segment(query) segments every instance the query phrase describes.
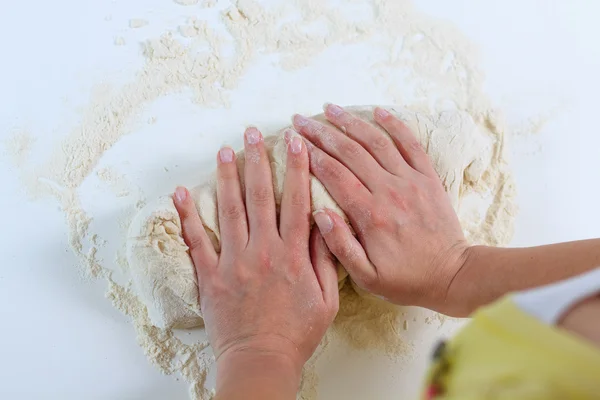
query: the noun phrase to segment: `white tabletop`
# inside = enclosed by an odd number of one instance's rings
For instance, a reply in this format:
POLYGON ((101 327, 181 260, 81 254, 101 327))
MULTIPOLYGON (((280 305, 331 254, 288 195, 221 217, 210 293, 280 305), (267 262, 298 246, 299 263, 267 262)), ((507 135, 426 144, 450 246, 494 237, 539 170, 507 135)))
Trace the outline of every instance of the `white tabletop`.
MULTIPOLYGON (((597 22, 600 3, 593 1, 550 2, 541 0, 515 0, 496 2, 421 0, 416 3, 429 14, 452 21, 481 49, 481 66, 487 75, 486 90, 497 107, 503 111, 510 126, 523 126, 529 118, 548 118, 537 134, 513 138, 511 144, 512 166, 517 182, 519 211, 513 245, 530 245, 600 236, 600 141, 599 116, 600 26, 597 22)), ((67 240, 64 216, 52 199, 30 200, 26 195, 17 169, 4 154, 0 159, 4 235, 0 235, 0 314, 2 321, 0 340, 0 398, 187 399, 187 386, 153 368, 136 343, 134 333, 126 318, 104 298, 105 282, 82 282, 67 240)), ((34 161, 43 160, 50 150, 79 120, 94 86, 104 82, 118 85, 130 78, 143 63, 139 43, 183 22, 190 11, 167 0, 108 1, 4 1, 0 15, 0 140, 9 139, 16 127, 29 131, 37 140, 34 161), (145 18, 151 23, 143 29, 132 30, 127 27, 130 18, 145 18), (114 46, 114 38, 124 37, 126 45, 114 46)), ((244 123, 282 127, 293 112, 317 113, 325 100, 345 104, 372 104, 379 99, 359 84, 340 93, 335 86, 318 88, 321 77, 295 71, 294 98, 278 92, 260 93, 255 71, 250 71, 237 92, 248 99, 250 87, 256 100, 241 107, 235 95, 231 102, 239 117, 223 123, 230 135, 208 139, 226 116, 219 111, 199 109, 183 95, 170 96, 160 107, 159 119, 144 138, 134 134, 107 156, 106 164, 118 164, 131 156, 126 149, 144 142, 146 154, 133 161, 142 178, 137 182, 149 196, 161 194, 175 183, 194 184, 204 172, 191 169, 198 154, 203 154, 203 165, 212 165, 210 155, 224 142, 239 146, 244 123), (160 176, 163 166, 183 165, 182 169, 160 176), (301 90, 308 83, 313 90, 310 94, 301 90), (277 104, 277 114, 268 111, 277 104), (170 131, 169 140, 160 134, 170 131)), ((406 383, 401 394, 393 384, 382 388, 377 398, 399 398, 416 393, 418 382, 403 365, 396 371, 356 366, 346 377, 334 376, 326 387, 359 378, 365 387, 376 384, 371 375, 379 373, 406 383)), ((425 361, 420 361, 417 373, 421 373, 425 361)), ((342 362, 353 365, 350 357, 342 362)))

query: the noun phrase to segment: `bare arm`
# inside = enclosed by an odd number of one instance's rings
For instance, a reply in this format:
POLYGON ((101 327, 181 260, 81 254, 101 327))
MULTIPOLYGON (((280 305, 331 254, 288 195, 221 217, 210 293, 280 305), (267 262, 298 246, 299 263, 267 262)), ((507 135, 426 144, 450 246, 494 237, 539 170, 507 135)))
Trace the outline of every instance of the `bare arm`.
POLYGON ((593 239, 526 248, 498 248, 482 246, 474 246, 465 251, 465 260, 449 286, 446 301, 440 308, 442 312, 455 316, 467 316, 478 307, 490 303, 508 292, 520 290, 551 283, 577 275, 600 266, 600 239, 593 239))
POLYGON ((259 399, 264 400, 295 399, 299 384, 301 370, 295 362, 287 357, 275 354, 258 354, 254 352, 237 354, 230 357, 226 356, 220 359, 218 363, 216 400, 236 400, 259 399))

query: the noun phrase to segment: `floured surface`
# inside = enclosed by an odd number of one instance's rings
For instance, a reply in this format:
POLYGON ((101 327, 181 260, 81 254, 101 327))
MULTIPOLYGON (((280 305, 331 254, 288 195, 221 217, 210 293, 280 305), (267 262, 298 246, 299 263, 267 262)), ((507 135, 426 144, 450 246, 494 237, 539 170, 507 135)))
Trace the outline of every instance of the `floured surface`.
MULTIPOLYGON (((314 0, 263 7, 251 1, 238 1, 236 6, 210 9, 214 18, 199 17, 191 22, 196 34, 186 38, 177 32, 178 25, 191 25, 187 18, 174 24, 172 32, 144 42, 144 64, 134 77, 116 88, 101 84, 83 110, 77 126, 66 135, 46 161, 18 156, 30 150, 15 150, 23 181, 32 197, 49 196, 57 201, 65 215, 71 246, 86 274, 107 281, 107 297, 131 320, 143 352, 162 372, 182 375, 189 384, 194 398, 210 398, 211 388, 204 384, 212 358, 201 331, 191 337, 180 332, 155 327, 133 289, 123 247, 128 226, 145 201, 169 192, 182 178, 184 165, 195 182, 214 168, 214 153, 222 142, 240 136, 244 125, 252 123, 275 131, 294 112, 301 112, 327 100, 345 104, 404 104, 410 109, 430 114, 449 109, 465 111, 491 138, 491 158, 498 168, 481 176, 482 194, 495 194, 492 199, 476 195, 468 201, 474 205, 459 209, 460 219, 469 238, 477 243, 504 244, 510 239, 514 214, 514 189, 505 165, 504 132, 502 121, 483 92, 483 83, 472 45, 453 27, 420 14, 406 1, 346 2, 358 12, 339 13, 339 5, 314 0), (167 96, 179 96, 183 93, 195 103, 190 112, 204 116, 185 139, 160 122, 169 120, 169 115, 144 115, 160 113, 165 107, 152 107, 167 96), (146 137, 140 137, 136 131, 153 132, 155 140, 168 136, 194 143, 196 158, 169 163, 162 148, 155 148, 147 161, 146 137), (117 176, 102 172, 102 168, 126 170, 125 179, 114 185, 102 181, 102 177, 117 176), (318 64, 340 65, 335 79, 316 82, 315 77, 327 74, 326 69, 314 69, 318 64), (253 86, 256 65, 269 70, 270 75, 253 86), (137 172, 130 164, 148 167, 147 176, 137 172), (355 57, 355 52, 370 51, 371 57, 355 57), (229 132, 225 139, 210 135, 223 131, 229 132), (102 210, 109 205, 115 205, 110 214, 102 210), (251 100, 240 102, 241 93, 251 100), (147 182, 161 181, 160 188, 147 182), (120 190, 127 180, 128 190, 120 190)), ((346 287, 344 308, 325 341, 330 347, 347 347, 400 360, 401 379, 415 356, 412 343, 428 333, 425 318, 413 311, 365 303, 346 287)), ((305 398, 316 392, 315 364, 308 367, 303 387, 305 398)), ((323 346, 316 368, 327 363, 329 348, 323 346)), ((129 38, 118 50, 137 51, 129 38)), ((15 148, 29 148, 28 140, 15 148)))

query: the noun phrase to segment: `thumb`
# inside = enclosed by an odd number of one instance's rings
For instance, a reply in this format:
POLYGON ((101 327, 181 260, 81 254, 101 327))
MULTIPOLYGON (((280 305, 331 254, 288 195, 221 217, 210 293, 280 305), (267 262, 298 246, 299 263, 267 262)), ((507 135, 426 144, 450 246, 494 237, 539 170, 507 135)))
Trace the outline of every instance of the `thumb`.
POLYGON ((313 227, 310 238, 310 249, 311 259, 314 271, 322 291, 324 300, 329 309, 335 314, 339 307, 338 273, 337 272, 338 267, 336 259, 328 249, 325 241, 317 228, 313 227))
POLYGON ((333 254, 345 268, 354 282, 367 291, 372 292, 375 287, 373 287, 378 281, 377 271, 366 255, 365 251, 360 243, 352 234, 349 228, 343 219, 336 213, 328 209, 326 210, 318 210, 313 213, 314 219, 325 242, 333 254))
POLYGON ((173 202, 180 218, 183 238, 189 249, 189 253, 197 272, 198 277, 202 276, 205 270, 216 266, 218 257, 213 245, 204 228, 194 202, 188 190, 183 187, 177 187, 173 197, 173 202))

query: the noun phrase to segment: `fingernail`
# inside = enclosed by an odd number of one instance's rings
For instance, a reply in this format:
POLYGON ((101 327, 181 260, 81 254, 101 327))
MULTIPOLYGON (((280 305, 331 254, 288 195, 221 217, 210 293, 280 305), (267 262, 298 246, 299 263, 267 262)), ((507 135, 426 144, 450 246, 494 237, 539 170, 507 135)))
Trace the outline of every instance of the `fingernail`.
POLYGON ((326 111, 330 113, 332 115, 336 117, 338 117, 343 114, 344 110, 339 106, 334 104, 327 104, 326 107, 326 111))
POLYGON ((333 227, 333 221, 325 211, 321 210, 316 210, 318 211, 313 212, 313 216, 321 234, 326 234, 332 231, 333 227))
POLYGON ((175 191, 175 196, 177 201, 181 203, 182 202, 186 200, 187 196, 187 189, 183 187, 177 187, 175 191))
POLYGON ((390 116, 390 114, 387 110, 380 108, 376 108, 375 111, 376 116, 379 118, 384 119, 390 116))
POLYGON ((221 162, 224 163, 229 163, 233 161, 234 154, 232 149, 227 147, 223 148, 219 151, 219 157, 221 162))
POLYGON ((258 143, 261 139, 261 134, 256 127, 249 127, 248 129, 247 127, 245 134, 248 144, 253 145, 258 143))
POLYGON ((302 150, 302 140, 300 137, 296 135, 297 136, 292 137, 289 144, 290 151, 294 154, 300 154, 302 150))
POLYGON ((284 132, 284 139, 286 144, 289 144, 290 141, 293 136, 296 135, 296 132, 291 129, 286 129, 284 132))
POLYGON ((295 125, 301 127, 308 125, 309 121, 309 119, 301 115, 297 114, 296 114, 293 119, 294 126, 295 125))

